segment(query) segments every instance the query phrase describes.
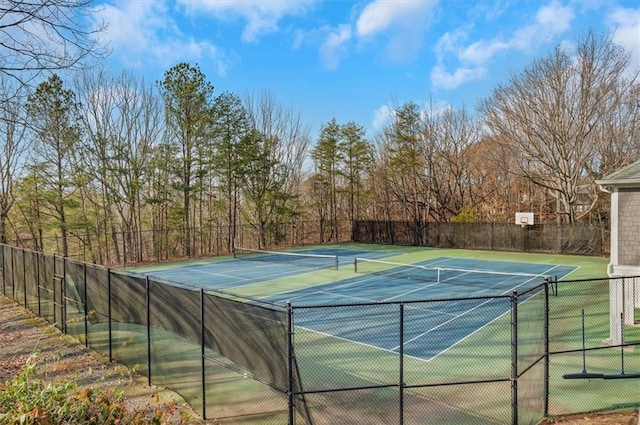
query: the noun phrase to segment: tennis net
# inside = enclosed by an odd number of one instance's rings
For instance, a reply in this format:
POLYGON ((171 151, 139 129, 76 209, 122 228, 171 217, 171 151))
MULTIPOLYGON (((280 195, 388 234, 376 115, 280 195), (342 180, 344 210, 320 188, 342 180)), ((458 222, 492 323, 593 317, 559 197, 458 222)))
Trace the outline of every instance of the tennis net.
POLYGON ((356 257, 354 263, 354 272, 359 273, 372 274, 394 278, 430 282, 440 282, 478 287, 503 287, 515 284, 520 285, 526 283, 538 284, 551 276, 539 274, 494 271, 475 269, 452 268, 414 264, 399 263, 382 260, 362 258, 356 257))
POLYGON ((319 269, 333 269, 338 270, 338 255, 333 255, 315 254, 294 252, 272 251, 248 248, 234 246, 234 258, 242 260, 259 261, 274 263, 279 263, 297 265, 319 269))

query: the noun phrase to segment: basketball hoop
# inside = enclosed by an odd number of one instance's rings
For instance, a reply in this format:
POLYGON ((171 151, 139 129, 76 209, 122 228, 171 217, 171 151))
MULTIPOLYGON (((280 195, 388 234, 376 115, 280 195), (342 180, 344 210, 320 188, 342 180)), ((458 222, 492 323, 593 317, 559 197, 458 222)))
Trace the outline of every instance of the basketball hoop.
POLYGON ((515 224, 520 225, 523 229, 534 224, 534 213, 532 212, 516 212, 515 217, 515 224))

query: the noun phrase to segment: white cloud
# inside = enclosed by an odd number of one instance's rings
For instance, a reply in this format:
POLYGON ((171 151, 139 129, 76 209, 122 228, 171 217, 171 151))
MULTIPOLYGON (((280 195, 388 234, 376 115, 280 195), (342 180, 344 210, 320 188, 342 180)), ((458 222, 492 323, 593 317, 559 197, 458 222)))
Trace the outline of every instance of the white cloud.
POLYGON ((447 32, 440 37, 436 43, 435 47, 435 51, 438 61, 442 61, 447 53, 459 54, 460 50, 460 46, 468 37, 469 28, 458 28, 452 32, 447 32))
MULTIPOLYGON (((422 1, 410 0, 372 0, 360 12, 356 7, 352 9, 353 16, 351 22, 332 26, 327 25, 310 30, 294 29, 292 41, 294 48, 299 48, 303 45, 316 46, 323 65, 328 69, 336 69, 340 63, 348 54, 355 38, 364 45, 368 43, 375 46, 375 36, 384 36, 383 42, 384 46, 381 50, 387 60, 394 62, 402 62, 414 56, 420 49, 424 41, 424 34, 429 27, 432 11, 437 4, 437 0, 422 1)), ((252 3, 252 1, 238 2, 243 5, 252 3)))
POLYGON ((459 67, 452 73, 446 71, 444 67, 440 65, 436 65, 432 70, 431 75, 431 79, 432 83, 435 87, 447 89, 454 89, 470 81, 478 80, 487 75, 487 68, 483 67, 471 68, 459 67))
POLYGON ((570 7, 561 5, 558 1, 553 1, 548 5, 541 8, 537 11, 535 21, 531 24, 526 26, 515 32, 511 41, 507 42, 508 47, 527 52, 531 51, 532 48, 546 42, 550 41, 555 37, 569 30, 571 23, 575 17, 574 9, 570 7))
POLYGON ((339 63, 341 56, 344 55, 346 50, 345 43, 351 39, 352 33, 350 25, 341 25, 330 31, 326 39, 320 47, 320 54, 326 68, 331 69, 336 69, 339 63))
POLYGON ((376 109, 373 114, 372 127, 375 131, 380 131, 386 126, 390 123, 394 115, 394 110, 390 105, 385 104, 376 109))
POLYGON ((365 7, 359 17, 356 23, 356 29, 359 36, 364 37, 371 36, 381 32, 393 26, 408 28, 412 27, 417 21, 421 19, 431 11, 436 2, 430 2, 410 0, 374 0, 365 7))
POLYGON ((536 21, 537 25, 552 34, 560 34, 569 30, 572 22, 575 17, 575 14, 573 8, 568 6, 564 6, 557 1, 554 1, 548 5, 541 8, 536 15, 536 21))
POLYGON ((434 87, 454 89, 468 82, 482 78, 487 74, 487 65, 498 55, 513 50, 530 53, 540 45, 551 41, 559 35, 568 31, 575 16, 572 6, 565 6, 555 0, 537 10, 534 21, 514 31, 510 37, 497 36, 492 39, 482 39, 464 46, 469 28, 458 29, 452 33, 447 33, 441 37, 436 45, 436 53, 438 61, 431 74, 431 80, 434 87), (457 63, 457 68, 453 71, 447 71, 445 67, 447 61, 457 63))
POLYGON ((616 8, 608 17, 609 25, 613 33, 612 41, 623 47, 630 55, 632 72, 640 69, 640 9, 630 9, 616 8))
POLYGON ((366 41, 380 34, 385 33, 389 40, 385 48, 386 57, 393 61, 402 61, 414 55, 424 43, 424 35, 430 24, 433 10, 438 2, 434 1, 394 0, 374 0, 365 6, 355 23, 355 29, 357 36, 366 41))
POLYGON ((388 28, 391 24, 397 13, 394 13, 394 9, 391 3, 378 0, 368 4, 363 10, 356 23, 356 29, 359 36, 367 36, 372 35, 388 28))
MULTIPOLYGON (((155 38, 155 32, 164 25, 159 17, 167 13, 162 2, 132 2, 123 4, 123 8, 109 4, 102 4, 97 12, 100 19, 104 20, 107 25, 107 30, 99 35, 111 45, 116 55, 121 54, 121 46, 124 54, 131 49, 135 52, 147 50, 151 38, 155 38)), ((137 55, 133 53, 124 59, 132 60, 137 55)))
POLYGON ((487 63, 496 53, 503 51, 509 48, 508 44, 498 39, 488 41, 484 40, 478 41, 468 46, 460 53, 459 58, 464 62, 479 65, 487 63))
POLYGON ((487 71, 486 67, 482 66, 487 60, 488 55, 492 55, 494 51, 502 48, 499 42, 490 43, 482 40, 474 43, 465 48, 464 43, 468 37, 471 27, 459 28, 452 32, 445 33, 437 42, 435 48, 437 63, 432 70, 430 76, 433 86, 437 88, 454 89, 470 81, 478 80, 485 76, 487 71), (445 64, 450 57, 454 58, 456 62, 461 63, 453 72, 447 71, 445 64))
POLYGON ((228 67, 225 57, 214 44, 184 36, 167 8, 165 3, 161 1, 148 2, 144 1, 134 1, 111 4, 101 4, 96 11, 97 16, 107 24, 108 28, 101 36, 103 42, 108 43, 113 51, 112 55, 116 57, 126 66, 133 68, 139 68, 152 65, 164 67, 173 66, 177 61, 194 60, 207 60, 216 63, 219 75, 225 75, 228 67))
POLYGON ((309 11, 317 0, 297 0, 293 1, 287 0, 245 0, 241 1, 233 0, 203 1, 177 0, 181 5, 192 14, 198 14, 205 13, 221 21, 226 21, 240 19, 247 21, 240 38, 245 42, 256 42, 259 37, 279 30, 279 22, 288 15, 302 15, 309 11))

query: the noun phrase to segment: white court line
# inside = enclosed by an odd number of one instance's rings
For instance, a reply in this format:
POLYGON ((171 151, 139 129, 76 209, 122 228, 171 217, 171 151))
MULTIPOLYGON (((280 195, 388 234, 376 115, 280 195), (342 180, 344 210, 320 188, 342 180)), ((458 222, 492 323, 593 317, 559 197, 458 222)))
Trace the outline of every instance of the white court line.
MULTIPOLYGON (((336 295, 342 297, 352 297, 352 296, 333 293, 332 290, 337 289, 344 288, 364 283, 373 281, 380 280, 380 276, 362 274, 364 275, 358 275, 356 277, 346 278, 344 279, 358 279, 354 282, 347 283, 329 288, 319 289, 315 291, 302 294, 298 296, 291 298, 282 298, 287 300, 303 298, 311 295, 320 294, 329 294, 336 295), (358 277, 362 276, 362 278, 358 277)), ((380 301, 371 299, 353 297, 361 300, 367 302, 376 303, 380 302, 384 302, 385 300, 380 301)), ((318 286, 331 286, 334 282, 320 283, 318 286)), ((300 290, 297 290, 285 292, 276 295, 283 295, 288 293, 300 291, 304 291, 304 289, 300 290)))
MULTIPOLYGON (((355 340, 324 332, 303 326, 293 324, 297 327, 303 329, 309 332, 334 338, 343 341, 379 350, 393 354, 398 354, 399 345, 391 349, 384 348, 380 346, 355 340)), ((483 329, 503 316, 509 313, 510 309, 501 314, 477 328, 445 349, 434 355, 428 358, 421 357, 405 354, 405 357, 424 362, 429 362, 438 357, 479 331, 483 329)), ((453 318, 408 341, 403 343, 406 344, 419 338, 449 322, 458 318, 474 310, 487 303, 497 298, 490 298, 483 303, 465 311, 460 314, 454 314, 437 310, 414 308, 411 304, 407 304, 410 308, 454 316, 453 318)), ((504 295, 513 291, 513 290, 534 279, 533 277, 502 293, 504 295)), ((549 272, 560 266, 556 264, 545 272, 549 272)), ((312 293, 320 293, 324 291, 316 291, 312 293)), ((340 285, 343 286, 351 286, 349 285, 340 285)))
MULTIPOLYGON (((455 320, 468 314, 480 307, 490 302, 495 300, 497 298, 490 298, 479 304, 463 312, 458 314, 451 318, 435 326, 411 339, 404 341, 403 344, 404 345, 417 340, 430 333, 455 320)), ((400 346, 399 345, 395 347, 394 346, 394 350, 399 350, 400 346)))
MULTIPOLYGON (((270 280, 287 277, 295 276, 287 272, 280 272, 264 273, 259 276, 254 278, 244 277, 240 277, 236 275, 231 275, 227 273, 233 273, 242 272, 244 268, 236 267, 226 273, 219 273, 220 272, 201 270, 197 270, 198 273, 219 277, 229 278, 234 281, 234 285, 224 285, 224 289, 240 287, 264 282, 270 280), (245 283, 240 283, 244 281, 245 283)), ((273 264, 262 263, 258 265, 255 265, 249 269, 251 270, 269 269, 273 264)), ((211 288, 215 288, 217 281, 209 285, 199 284, 211 288)), ((210 266, 215 268, 217 266, 213 262, 210 266)))
MULTIPOLYGON (((306 292, 295 297, 291 298, 282 298, 286 300, 304 298, 304 297, 316 294, 331 293, 332 290, 340 288, 344 288, 355 285, 365 282, 369 281, 376 280, 376 276, 371 276, 360 280, 359 278, 356 282, 351 282, 329 288, 326 288, 326 286, 331 286, 336 282, 328 282, 317 285, 325 288, 310 292, 306 292)), ((292 292, 304 292, 304 289, 296 289, 298 290, 289 291, 278 294, 271 295, 263 297, 264 298, 276 295, 285 295, 292 292)), ((369 302, 378 302, 374 300, 363 299, 369 302)), ((350 278, 345 278, 350 280, 357 278, 354 277, 350 278)), ((341 295, 339 294, 333 294, 336 295, 341 295)))
MULTIPOLYGON (((215 276, 227 278, 230 278, 234 280, 239 280, 244 281, 249 280, 251 279, 240 276, 232 275, 230 274, 204 270, 189 270, 190 273, 193 272, 209 276, 215 276)), ((180 274, 184 274, 184 270, 178 270, 180 274)))
POLYGON ((320 291, 320 293, 324 293, 328 295, 335 296, 339 298, 351 299, 368 302, 372 302, 370 299, 348 295, 338 294, 328 291, 320 291))
MULTIPOLYGON (((457 341, 453 344, 428 359, 424 360, 430 361, 438 357, 446 352, 480 330, 484 328, 509 312, 509 309, 502 314, 494 318, 457 341)), ((444 324, 463 316, 481 306, 496 298, 492 298, 466 311, 455 318, 447 321, 410 340, 406 341, 403 345, 416 340, 435 330, 444 324)), ((533 276, 532 278, 502 293, 501 295, 505 295, 512 292, 513 290, 534 279, 533 276)), ((545 274, 560 266, 556 265, 542 273, 545 274)), ((393 349, 399 349, 399 346, 393 349)))
MULTIPOLYGON (((409 294, 420 291, 460 277, 471 274, 476 271, 470 271, 464 272, 440 282, 435 282, 413 290, 405 292, 383 300, 384 301, 391 301, 409 294)), ((520 277, 516 272, 514 274, 503 280, 492 287, 486 287, 478 286, 474 291, 474 296, 496 289, 503 283, 513 278, 520 277)), ((512 290, 534 279, 534 277, 515 287, 511 287, 512 290)), ((485 272, 490 273, 492 272, 479 269, 476 272, 485 272)), ((453 259, 448 259, 446 260, 434 263, 435 264, 442 263, 453 259)), ((398 273, 402 273, 404 271, 399 269, 398 273)), ((470 284, 465 286, 474 287, 474 286, 470 284)), ((504 272, 506 276, 510 272, 504 272)), ((429 264, 430 267, 433 264, 429 264)), ((537 275, 541 277, 542 275, 537 275)))
MULTIPOLYGON (((313 333, 333 338, 350 343, 367 347, 396 355, 399 354, 397 350, 398 347, 393 349, 389 349, 376 345, 343 337, 303 326, 297 325, 294 323, 294 327, 313 333)), ((427 362, 432 358, 427 359, 420 357, 413 356, 405 354, 405 357, 420 361, 427 362)))
MULTIPOLYGON (((364 298, 334 293, 329 290, 319 290, 309 293, 303 293, 297 296, 291 297, 286 297, 272 302, 278 303, 282 303, 286 301, 289 301, 303 299, 309 295, 326 294, 337 297, 348 298, 352 298, 357 300, 366 302, 371 303, 376 301, 364 298)), ((283 295, 288 293, 295 292, 295 290, 293 291, 286 292, 279 294, 275 295, 283 295)), ((267 298, 271 296, 269 295, 261 298, 267 298)), ((325 285, 324 283, 320 285, 325 285)))
POLYGON ((370 344, 359 341, 353 340, 335 335, 328 333, 316 330, 302 326, 296 325, 296 327, 313 333, 329 337, 335 338, 339 340, 355 344, 360 345, 379 350, 387 352, 394 354, 398 354, 398 353, 388 349, 381 347, 377 345, 370 344))
POLYGON ((383 300, 383 302, 387 302, 406 295, 423 290, 429 288, 438 284, 438 282, 434 282, 434 283, 429 284, 413 290, 405 292, 389 298, 383 300))

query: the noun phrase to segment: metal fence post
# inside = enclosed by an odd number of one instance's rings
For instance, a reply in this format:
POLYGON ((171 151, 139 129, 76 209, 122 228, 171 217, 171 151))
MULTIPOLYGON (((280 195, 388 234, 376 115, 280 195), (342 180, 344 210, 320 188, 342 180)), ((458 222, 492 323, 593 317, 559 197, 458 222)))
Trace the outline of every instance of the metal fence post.
POLYGON ((89 347, 88 334, 88 305, 87 282, 87 263, 83 261, 83 298, 82 303, 83 301, 84 322, 85 344, 86 347, 89 347))
POLYGON ((7 296, 6 295, 6 291, 5 270, 5 251, 6 245, 2 245, 1 248, 1 257, 2 277, 2 289, 3 295, 7 296))
POLYGON ((158 229, 153 229, 152 232, 153 234, 152 239, 156 241, 157 242, 153 245, 155 246, 156 260, 157 263, 160 263, 161 252, 162 242, 162 232, 158 229))
POLYGON ((53 276, 51 280, 52 290, 51 294, 52 296, 52 301, 53 319, 54 327, 57 322, 57 312, 56 289, 55 281, 56 271, 56 263, 57 263, 55 254, 52 255, 53 269, 53 276))
POLYGON ((23 296, 24 306, 26 310, 28 307, 27 297, 27 293, 26 262, 26 250, 24 249, 22 250, 23 262, 23 296))
POLYGON ((290 301, 286 301, 286 306, 287 320, 286 318, 287 336, 287 384, 288 406, 288 425, 294 425, 294 405, 295 395, 293 369, 293 343, 292 306, 290 301))
POLYGON ((401 301, 399 305, 399 425, 403 425, 404 409, 404 373, 404 366, 403 362, 404 358, 404 352, 403 348, 404 344, 404 303, 401 301))
MULTIPOLYGON (((43 255, 40 253, 36 253, 36 290, 38 306, 38 317, 42 317, 41 310, 41 295, 40 291, 41 287, 40 269, 40 265, 43 255)), ((3 258, 4 260, 4 255, 3 258)))
POLYGON ((201 377, 202 387, 201 391, 202 403, 202 416, 205 421, 207 419, 206 414, 206 385, 205 362, 205 316, 204 293, 204 288, 200 288, 200 329, 201 351, 201 377))
POLYGON ((107 270, 107 279, 108 313, 107 311, 108 319, 108 328, 109 360, 110 362, 113 361, 112 350, 112 332, 111 297, 111 272, 112 274, 110 267, 107 270))
POLYGON ((11 276, 12 284, 12 300, 17 301, 16 298, 16 280, 15 259, 14 261, 15 254, 15 250, 12 250, 11 261, 12 278, 11 276))
POLYGON ((62 272, 60 281, 61 287, 61 298, 62 332, 67 334, 67 302, 66 279, 66 269, 67 257, 63 257, 62 272))
POLYGON ((150 304, 150 281, 149 276, 145 276, 146 308, 146 321, 147 355, 147 377, 148 385, 151 386, 152 379, 151 378, 151 368, 152 367, 151 360, 151 326, 150 319, 151 321, 150 304))
POLYGON ((552 284, 547 276, 544 283, 544 349, 544 417, 548 416, 549 410, 549 390, 550 368, 550 357, 549 334, 549 286, 552 284))
POLYGON ((517 302, 518 298, 517 291, 513 291, 511 298, 511 377, 511 387, 512 409, 512 425, 518 425, 518 334, 518 318, 517 314, 518 306, 517 302))

